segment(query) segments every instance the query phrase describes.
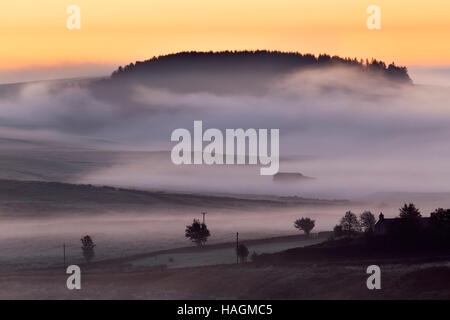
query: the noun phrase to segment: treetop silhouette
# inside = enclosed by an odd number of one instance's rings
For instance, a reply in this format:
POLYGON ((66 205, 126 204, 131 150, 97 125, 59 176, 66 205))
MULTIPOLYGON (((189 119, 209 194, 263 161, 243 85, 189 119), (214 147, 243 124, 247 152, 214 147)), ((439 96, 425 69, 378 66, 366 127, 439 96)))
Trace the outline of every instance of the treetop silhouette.
POLYGON ((282 73, 301 68, 312 67, 343 66, 353 67, 372 74, 378 74, 395 81, 409 83, 411 82, 407 68, 398 66, 393 63, 388 65, 384 62, 376 59, 366 60, 351 58, 345 58, 323 54, 316 56, 312 54, 303 54, 296 52, 288 52, 261 50, 252 51, 247 50, 243 51, 225 51, 215 52, 211 51, 205 52, 189 51, 159 56, 143 61, 138 61, 119 68, 112 73, 111 79, 121 79, 130 76, 138 76, 160 74, 174 74, 182 72, 193 73, 206 73, 215 74, 250 71, 260 73, 282 73))

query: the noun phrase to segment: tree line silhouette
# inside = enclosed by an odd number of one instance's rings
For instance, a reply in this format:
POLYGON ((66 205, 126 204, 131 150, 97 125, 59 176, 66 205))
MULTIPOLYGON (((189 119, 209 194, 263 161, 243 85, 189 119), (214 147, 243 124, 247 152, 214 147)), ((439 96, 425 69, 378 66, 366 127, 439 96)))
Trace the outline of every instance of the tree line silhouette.
POLYGON ((376 59, 367 60, 352 58, 345 58, 323 54, 316 56, 312 54, 303 54, 296 52, 288 52, 261 50, 247 51, 233 51, 207 52, 189 51, 159 56, 143 61, 139 61, 120 67, 112 73, 111 79, 122 79, 131 76, 141 76, 159 74, 167 74, 183 72, 195 73, 199 72, 219 75, 220 73, 241 72, 250 71, 260 73, 282 73, 301 68, 310 67, 345 66, 353 67, 372 74, 379 74, 394 81, 411 83, 407 68, 392 63, 388 65, 384 62, 376 59))
POLYGON ((380 234, 376 232, 376 220, 374 215, 369 211, 363 212, 359 217, 351 211, 347 211, 341 219, 339 224, 334 227, 334 239, 345 237, 357 237, 364 235, 368 244, 375 246, 381 245, 386 248, 406 248, 410 249, 425 248, 433 249, 440 248, 450 248, 450 209, 439 208, 430 213, 429 217, 422 217, 421 212, 413 203, 405 204, 399 210, 399 215, 392 219, 385 219, 381 212, 378 224, 384 220, 389 220, 389 224, 387 225, 386 232, 380 234))

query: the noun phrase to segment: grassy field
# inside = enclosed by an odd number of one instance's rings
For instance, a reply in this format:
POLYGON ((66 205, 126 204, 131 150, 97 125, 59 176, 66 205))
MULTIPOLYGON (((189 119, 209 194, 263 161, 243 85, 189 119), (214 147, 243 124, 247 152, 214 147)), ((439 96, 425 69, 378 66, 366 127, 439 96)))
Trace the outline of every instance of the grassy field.
POLYGON ((367 275, 365 270, 372 261, 336 261, 332 262, 320 261, 280 265, 250 263, 237 265, 224 265, 170 269, 159 267, 147 268, 138 270, 119 267, 82 269, 82 289, 70 291, 66 287, 67 276, 63 268, 15 272, 0 272, 0 299, 7 299, 450 299, 450 265, 448 261, 427 262, 423 261, 393 261, 386 260, 379 264, 382 271, 381 290, 368 290, 366 286, 367 275))

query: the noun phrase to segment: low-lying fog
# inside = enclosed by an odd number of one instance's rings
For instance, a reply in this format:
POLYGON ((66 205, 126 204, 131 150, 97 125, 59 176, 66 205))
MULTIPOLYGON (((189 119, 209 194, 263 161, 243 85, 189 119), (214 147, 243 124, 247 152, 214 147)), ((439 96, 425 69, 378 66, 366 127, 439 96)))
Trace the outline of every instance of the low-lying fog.
MULTIPOLYGON (((149 214, 128 212, 124 213, 112 213, 107 215, 75 216, 68 218, 52 218, 2 219, 0 226, 0 269, 43 267, 61 265, 63 261, 63 244, 65 244, 68 262, 78 263, 83 261, 80 238, 85 235, 90 235, 96 244, 96 260, 120 257, 163 249, 194 245, 183 236, 185 228, 194 218, 201 219, 200 210, 187 209, 183 212, 160 211, 149 214)), ((300 234, 293 226, 293 222, 304 215, 316 220, 315 231, 331 230, 348 207, 303 207, 298 209, 248 210, 209 210, 206 216, 206 222, 212 234, 207 243, 230 242, 235 241, 236 232, 239 232, 241 240, 300 234)), ((352 206, 352 210, 359 213, 359 207, 352 206)))
MULTIPOLYGON (((84 82, 40 82, 0 88, 0 164, 6 173, 0 177, 50 180, 55 178, 70 182, 116 185, 139 188, 190 191, 279 195, 299 195, 304 197, 361 199, 373 193, 394 191, 431 193, 450 191, 450 90, 445 86, 398 85, 352 71, 337 68, 293 73, 260 85, 265 90, 240 94, 209 91, 182 92, 134 85, 118 85, 100 93, 84 82), (299 172, 314 179, 293 184, 273 182, 272 178, 259 176, 259 166, 217 166, 211 167, 173 166, 168 152, 174 144, 169 139, 175 128, 193 129, 193 120, 202 120, 205 128, 275 128, 280 129, 281 172, 299 172)), ((199 218, 200 211, 178 213, 164 212, 145 215, 128 212, 106 215, 66 219, 2 220, 0 224, 1 264, 19 266, 57 264, 62 260, 62 244, 66 242, 69 261, 81 259, 80 237, 89 233, 96 243, 97 259, 189 244, 184 237, 184 228, 194 217, 199 218)), ((396 215, 402 202, 410 201, 407 195, 398 194, 397 198, 389 205, 383 204, 383 196, 371 205, 362 204, 343 207, 283 209, 266 212, 212 211, 207 216, 208 225, 212 232, 211 242, 233 240, 237 231, 245 238, 297 233, 292 224, 296 217, 308 216, 316 220, 316 230, 330 230, 349 208, 358 213, 368 208, 376 214, 383 210, 390 216, 396 215)), ((426 216, 433 208, 444 206, 445 195, 418 203, 426 216)), ((185 81, 196 82, 195 77, 185 81)))
MULTIPOLYGON (((299 194, 308 196, 348 198, 380 191, 414 191, 427 192, 450 191, 449 141, 450 135, 450 91, 447 87, 415 86, 401 86, 354 71, 335 68, 293 73, 259 85, 266 90, 246 94, 200 91, 185 93, 136 85, 111 87, 99 93, 95 88, 78 82, 62 84, 47 82, 27 84, 0 96, 0 126, 2 137, 57 143, 64 146, 78 145, 96 149, 125 151, 119 162, 88 171, 74 182, 106 183, 138 187, 233 192, 277 194, 299 194), (168 150, 175 144, 170 141, 171 132, 177 128, 186 128, 193 131, 193 120, 202 120, 205 128, 280 128, 281 171, 299 172, 317 179, 303 186, 283 187, 259 176, 258 167, 232 168, 218 167, 202 169, 184 166, 176 169, 169 157, 154 159, 142 157, 127 157, 126 150, 145 151, 168 150)), ((185 82, 196 82, 194 77, 185 82)))
POLYGON ((129 256, 135 254, 193 245, 184 235, 185 227, 195 218, 201 220, 201 211, 207 210, 206 222, 212 234, 207 244, 235 241, 237 231, 244 244, 246 239, 254 239, 301 234, 293 225, 295 220, 302 217, 309 217, 316 221, 313 232, 330 231, 337 224, 346 211, 350 210, 358 215, 368 209, 377 216, 382 211, 386 217, 396 217, 403 202, 414 201, 425 217, 435 209, 435 202, 450 206, 450 200, 444 201, 449 196, 442 195, 434 199, 407 196, 387 197, 388 202, 374 201, 329 205, 301 206, 293 208, 246 208, 224 209, 187 207, 176 211, 163 209, 144 212, 112 212, 100 214, 96 212, 80 215, 71 214, 66 218, 63 211, 59 217, 47 217, 32 216, 17 218, 2 218, 0 225, 0 270, 23 269, 63 265, 63 244, 66 245, 67 263, 83 263, 80 238, 85 235, 90 235, 96 244, 96 260, 129 256))

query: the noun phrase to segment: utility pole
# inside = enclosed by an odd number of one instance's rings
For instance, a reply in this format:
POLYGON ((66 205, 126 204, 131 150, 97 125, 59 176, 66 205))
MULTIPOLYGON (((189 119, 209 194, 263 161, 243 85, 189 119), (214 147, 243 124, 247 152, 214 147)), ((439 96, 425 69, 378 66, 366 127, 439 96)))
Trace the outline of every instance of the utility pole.
POLYGON ((205 218, 206 212, 202 212, 203 218, 203 224, 205 224, 205 218))
POLYGON ((236 236, 236 260, 237 258, 236 262, 238 265, 239 261, 238 249, 239 243, 239 234, 237 231, 236 236))
POLYGON ((63 245, 63 258, 64 268, 66 268, 66 253, 65 242, 63 245))

